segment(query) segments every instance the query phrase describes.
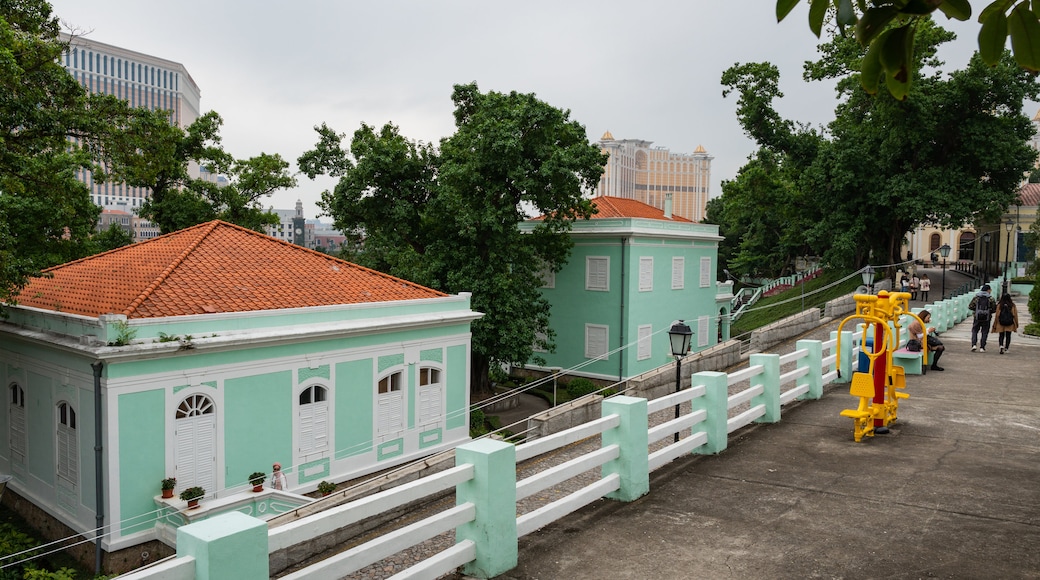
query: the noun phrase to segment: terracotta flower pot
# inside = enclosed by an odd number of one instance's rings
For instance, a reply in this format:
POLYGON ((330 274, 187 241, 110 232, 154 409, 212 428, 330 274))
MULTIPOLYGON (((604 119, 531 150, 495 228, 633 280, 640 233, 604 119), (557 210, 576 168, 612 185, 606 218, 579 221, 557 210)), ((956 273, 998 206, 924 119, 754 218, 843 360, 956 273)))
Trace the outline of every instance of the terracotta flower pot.
POLYGON ((199 500, 197 497, 196 499, 188 500, 188 508, 190 509, 194 509, 200 507, 199 504, 199 500))
POLYGON ((263 490, 263 484, 253 485, 253 492, 262 492, 263 490))
POLYGON ((172 498, 174 494, 173 493, 174 489, 163 489, 162 492, 162 498, 172 498))

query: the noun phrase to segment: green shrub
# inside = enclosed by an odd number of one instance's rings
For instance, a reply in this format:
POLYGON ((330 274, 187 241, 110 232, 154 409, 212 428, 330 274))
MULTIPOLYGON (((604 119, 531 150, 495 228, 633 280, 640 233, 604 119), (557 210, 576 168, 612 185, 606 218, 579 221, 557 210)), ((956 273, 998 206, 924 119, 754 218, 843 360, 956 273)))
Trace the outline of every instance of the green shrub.
POLYGON ((476 438, 486 434, 490 431, 487 426, 486 416, 483 411, 479 410, 471 410, 470 425, 470 434, 471 438, 476 438))
POLYGON ((573 400, 583 396, 597 391, 598 389, 597 385, 588 379, 579 377, 571 380, 568 384, 566 388, 568 394, 573 400))

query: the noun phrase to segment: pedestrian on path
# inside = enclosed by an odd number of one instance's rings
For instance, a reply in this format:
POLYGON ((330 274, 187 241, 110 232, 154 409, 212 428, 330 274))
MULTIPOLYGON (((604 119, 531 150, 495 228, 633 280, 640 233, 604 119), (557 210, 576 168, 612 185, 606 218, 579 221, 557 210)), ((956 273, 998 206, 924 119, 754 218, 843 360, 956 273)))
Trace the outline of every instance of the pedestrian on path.
POLYGON ((998 344, 1000 347, 999 353, 1003 354, 1009 350, 1010 346, 1011 335, 1017 330, 1019 322, 1017 308, 1011 298, 1010 293, 1006 292, 1002 294, 995 310, 994 323, 993 321, 992 332, 998 333, 998 344))
POLYGON ((996 308, 996 303, 990 293, 991 287, 986 283, 969 303, 968 307, 973 313, 973 321, 971 333, 971 352, 977 351, 984 353, 990 328, 992 316, 996 308), (981 340, 978 339, 981 331, 981 340))
POLYGON ((926 303, 928 302, 929 298, 930 285, 931 283, 929 278, 926 273, 921 276, 920 282, 920 290, 921 300, 926 303))
POLYGON ((921 281, 915 272, 910 280, 910 286, 911 300, 917 300, 921 281))

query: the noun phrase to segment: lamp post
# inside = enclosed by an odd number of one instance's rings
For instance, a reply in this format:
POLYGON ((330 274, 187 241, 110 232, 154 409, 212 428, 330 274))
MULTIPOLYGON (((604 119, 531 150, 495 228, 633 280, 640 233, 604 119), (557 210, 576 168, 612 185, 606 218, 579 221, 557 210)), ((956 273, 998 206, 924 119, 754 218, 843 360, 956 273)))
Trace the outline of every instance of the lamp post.
POLYGON ((947 244, 943 244, 938 250, 940 254, 943 259, 942 268, 942 291, 941 300, 945 300, 945 275, 947 263, 947 259, 951 251, 951 247, 947 244))
POLYGON ((984 249, 985 254, 983 262, 984 266, 984 270, 983 279, 984 283, 988 283, 989 279, 989 272, 990 274, 989 266, 990 252, 989 245, 991 237, 991 234, 988 232, 983 235, 984 249))
MULTIPOLYGON (((675 392, 678 393, 681 389, 681 362, 682 358, 689 350, 692 333, 691 328, 680 319, 672 325, 668 332, 672 354, 676 360, 676 379, 675 392)), ((680 404, 675 404, 675 417, 679 419, 680 413, 680 404)), ((679 442, 679 434, 677 430, 674 441, 679 442)))
POLYGON ((1007 232, 1007 243, 1005 251, 1005 262, 1002 286, 1002 294, 1006 292, 1009 286, 1008 281, 1009 254, 1011 243, 1011 233, 1014 227, 1014 222, 1009 216, 1004 224, 1007 232))
POLYGON ((869 263, 861 272, 862 281, 864 285, 868 287, 868 294, 873 294, 873 290, 872 288, 875 275, 875 271, 869 263))

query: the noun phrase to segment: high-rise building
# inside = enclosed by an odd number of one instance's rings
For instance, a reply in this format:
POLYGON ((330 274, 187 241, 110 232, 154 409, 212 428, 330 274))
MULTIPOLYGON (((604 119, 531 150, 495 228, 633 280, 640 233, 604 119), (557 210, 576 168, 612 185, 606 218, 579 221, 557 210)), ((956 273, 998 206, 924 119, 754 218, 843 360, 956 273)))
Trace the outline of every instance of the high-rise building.
MULTIPOLYGON (((114 95, 135 107, 168 111, 171 123, 181 127, 187 127, 200 116, 200 89, 182 64, 172 61, 95 41, 81 36, 72 36, 62 32, 61 40, 69 45, 60 62, 89 92, 114 95)), ((78 178, 90 187, 93 203, 105 208, 134 210, 151 194, 147 188, 129 187, 120 183, 95 183, 89 171, 82 170, 78 178)), ((199 167, 191 167, 192 174, 199 176, 199 167)))
POLYGON ((652 141, 633 139, 616 140, 608 130, 598 143, 610 156, 596 191, 595 196, 610 196, 636 200, 663 210, 666 196, 671 193, 673 213, 696 222, 704 218, 709 197, 710 170, 712 158, 701 145, 692 154, 676 153, 661 147, 651 147, 652 141))

